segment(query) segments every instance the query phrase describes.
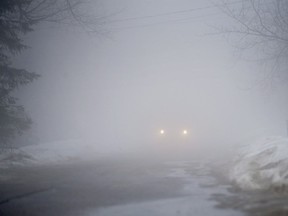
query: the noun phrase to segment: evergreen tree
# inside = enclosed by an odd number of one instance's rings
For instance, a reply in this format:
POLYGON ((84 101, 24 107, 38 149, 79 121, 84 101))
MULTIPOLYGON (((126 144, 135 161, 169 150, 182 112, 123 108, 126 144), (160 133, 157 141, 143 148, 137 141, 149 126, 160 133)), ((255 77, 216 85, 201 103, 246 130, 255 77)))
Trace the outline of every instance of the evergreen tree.
POLYGON ((90 17, 87 13, 81 15, 79 8, 86 0, 0 0, 0 149, 4 144, 9 144, 9 141, 18 134, 21 134, 31 126, 32 121, 25 113, 24 107, 17 103, 17 98, 13 97, 13 91, 23 85, 29 84, 40 76, 38 74, 22 69, 15 68, 12 63, 13 56, 17 55, 27 48, 21 39, 22 36, 32 31, 32 27, 40 22, 45 21, 60 23, 63 21, 73 21, 71 22, 65 22, 74 25, 79 25, 92 32, 98 32, 97 18, 93 16, 90 17))
POLYGON ((25 113, 23 106, 17 104, 17 98, 12 96, 12 92, 19 87, 28 84, 40 76, 35 73, 30 72, 24 69, 19 69, 12 66, 11 59, 14 55, 18 54, 27 47, 22 43, 21 36, 32 30, 31 27, 34 23, 26 19, 21 12, 21 8, 25 7, 31 1, 27 0, 1 0, 0 3, 0 147, 8 143, 11 139, 29 128, 32 122, 30 118, 25 113))

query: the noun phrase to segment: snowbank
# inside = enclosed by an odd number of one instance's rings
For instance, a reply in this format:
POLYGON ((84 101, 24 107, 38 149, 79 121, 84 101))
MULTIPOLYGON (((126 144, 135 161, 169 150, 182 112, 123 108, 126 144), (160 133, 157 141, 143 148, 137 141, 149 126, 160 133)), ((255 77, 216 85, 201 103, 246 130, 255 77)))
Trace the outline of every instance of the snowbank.
POLYGON ((241 149, 237 158, 229 174, 230 180, 234 182, 237 186, 244 190, 260 190, 275 189, 284 190, 288 185, 288 139, 281 137, 270 137, 257 140, 257 141, 245 146, 241 149))
POLYGON ((108 153, 100 146, 94 143, 86 143, 82 141, 78 140, 66 140, 64 141, 59 141, 27 146, 17 149, 7 151, 0 153, 0 166, 4 167, 8 165, 15 164, 37 164, 41 165, 45 164, 58 163, 81 160, 87 160, 96 159, 108 153))

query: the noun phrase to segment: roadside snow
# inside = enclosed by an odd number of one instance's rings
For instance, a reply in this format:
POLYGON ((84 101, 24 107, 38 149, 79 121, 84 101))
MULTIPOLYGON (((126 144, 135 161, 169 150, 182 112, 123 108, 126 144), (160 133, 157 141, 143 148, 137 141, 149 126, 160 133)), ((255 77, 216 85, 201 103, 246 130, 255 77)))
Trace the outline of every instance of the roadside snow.
POLYGON ((3 151, 0 155, 0 167, 6 167, 12 165, 39 165, 60 163, 81 160, 89 160, 94 159, 106 154, 105 150, 98 145, 94 143, 86 143, 82 141, 78 140, 66 140, 64 141, 59 141, 40 144, 36 145, 26 146, 18 149, 3 151))
POLYGON ((278 188, 285 189, 288 185, 288 139, 281 137, 270 137, 257 140, 257 141, 243 147, 238 156, 233 167, 230 172, 230 179, 239 187, 244 190, 264 190, 272 188, 278 188))

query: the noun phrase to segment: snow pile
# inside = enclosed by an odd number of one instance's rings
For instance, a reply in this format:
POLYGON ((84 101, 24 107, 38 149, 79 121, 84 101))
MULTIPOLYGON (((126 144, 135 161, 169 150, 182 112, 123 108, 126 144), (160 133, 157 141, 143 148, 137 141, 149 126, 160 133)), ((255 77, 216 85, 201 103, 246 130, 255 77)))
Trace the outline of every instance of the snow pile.
POLYGON ((249 145, 244 146, 240 152, 237 158, 233 167, 230 172, 230 179, 239 187, 244 190, 258 190, 277 189, 282 191, 287 188, 288 184, 288 139, 281 137, 269 137, 260 139, 256 142, 249 145))
POLYGON ((45 164, 65 162, 69 161, 82 160, 86 160, 97 159, 101 155, 105 154, 102 149, 99 148, 99 145, 91 143, 86 143, 82 141, 76 140, 67 140, 63 141, 59 141, 40 144, 36 145, 26 146, 21 148, 3 152, 0 155, 0 165, 5 166, 13 164, 45 164))

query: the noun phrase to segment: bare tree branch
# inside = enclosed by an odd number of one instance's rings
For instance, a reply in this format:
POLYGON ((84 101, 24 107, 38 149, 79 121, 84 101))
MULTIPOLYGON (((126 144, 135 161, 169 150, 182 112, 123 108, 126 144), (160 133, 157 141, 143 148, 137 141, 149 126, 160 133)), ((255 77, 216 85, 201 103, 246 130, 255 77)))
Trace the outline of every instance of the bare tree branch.
POLYGON ((224 34, 222 33, 238 36, 239 40, 237 42, 238 46, 241 51, 245 51, 255 50, 262 55, 262 60, 265 59, 266 63, 270 61, 270 76, 265 78, 273 79, 273 77, 277 77, 281 74, 287 76, 288 72, 288 65, 287 61, 288 57, 288 0, 243 0, 242 5, 238 6, 228 4, 226 0, 223 0, 223 6, 220 7, 221 11, 227 15, 235 23, 231 27, 219 29, 219 33, 224 34))

